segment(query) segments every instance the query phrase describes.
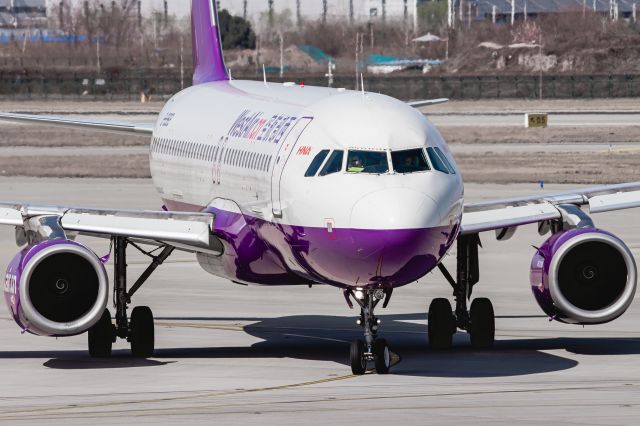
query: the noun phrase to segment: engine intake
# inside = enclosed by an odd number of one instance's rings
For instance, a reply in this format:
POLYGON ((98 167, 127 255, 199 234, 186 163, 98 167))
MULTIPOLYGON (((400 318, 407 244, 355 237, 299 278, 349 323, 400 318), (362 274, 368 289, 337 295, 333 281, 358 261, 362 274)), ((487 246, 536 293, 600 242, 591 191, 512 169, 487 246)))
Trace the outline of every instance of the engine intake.
POLYGON ((87 330, 101 318, 107 303, 108 293, 108 278, 102 263, 95 253, 81 244, 66 240, 49 240, 26 248, 17 254, 9 266, 5 279, 5 299, 17 323, 25 330, 37 335, 60 336, 76 335, 87 330))
POLYGON ((542 309, 552 318, 568 323, 587 324, 598 324, 612 321, 624 313, 631 303, 635 294, 637 271, 635 261, 629 249, 623 241, 608 232, 592 228, 582 228, 560 232, 553 235, 538 249, 532 260, 530 277, 533 293, 542 309))

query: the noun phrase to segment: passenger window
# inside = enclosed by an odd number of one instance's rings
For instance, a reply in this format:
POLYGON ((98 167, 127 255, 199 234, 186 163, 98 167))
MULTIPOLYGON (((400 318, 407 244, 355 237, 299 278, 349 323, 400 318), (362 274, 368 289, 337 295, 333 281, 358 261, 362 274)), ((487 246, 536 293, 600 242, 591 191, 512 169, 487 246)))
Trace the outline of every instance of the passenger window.
POLYGON ((321 150, 314 158, 311 163, 304 175, 306 177, 310 177, 315 176, 317 172, 329 153, 329 150, 321 150))
POLYGON ((448 174, 450 173, 448 168, 446 164, 440 157, 434 149, 430 147, 427 147, 426 149, 432 164, 435 170, 448 174))
POLYGON ((436 147, 434 148, 439 155, 445 163, 447 166, 451 174, 456 174, 455 168, 452 165, 444 153, 439 147, 436 147))
POLYGON ((425 157, 424 151, 421 149, 410 149, 412 150, 394 151, 391 154, 394 171, 398 173, 411 173, 430 170, 428 163, 425 157))
POLYGON ((347 168, 347 172, 352 173, 369 173, 376 174, 387 173, 389 169, 388 161, 386 152, 372 151, 350 150, 348 154, 347 168))
POLYGON ((343 156, 344 152, 341 150, 336 150, 331 153, 329 158, 320 172, 318 176, 323 176, 335 173, 341 171, 342 169, 343 156))

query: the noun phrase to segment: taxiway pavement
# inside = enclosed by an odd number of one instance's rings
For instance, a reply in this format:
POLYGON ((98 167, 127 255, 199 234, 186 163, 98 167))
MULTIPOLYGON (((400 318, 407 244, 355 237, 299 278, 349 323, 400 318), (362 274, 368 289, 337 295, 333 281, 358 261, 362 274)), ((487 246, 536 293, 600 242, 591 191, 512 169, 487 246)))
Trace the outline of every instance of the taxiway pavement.
MULTIPOLYGON (((433 351, 427 347, 426 310, 431 297, 450 297, 451 290, 437 272, 396 291, 388 309, 378 311, 383 322, 381 334, 402 358, 389 375, 352 376, 347 363, 350 340, 361 336, 355 322, 357 311, 349 311, 339 290, 323 286, 289 288, 245 287, 208 275, 199 268, 190 254, 178 254, 165 263, 134 298, 134 304, 151 306, 156 316, 156 356, 147 360, 131 359, 126 343, 118 341, 112 360, 89 359, 85 336, 53 339, 21 334, 2 305, 0 311, 0 424, 263 424, 512 424, 535 425, 544 423, 617 425, 636 424, 640 414, 640 303, 636 302, 623 317, 609 324, 582 328, 547 321, 529 291, 528 268, 533 249, 543 241, 533 226, 521 228, 508 242, 496 242, 490 233, 482 235, 481 280, 473 295, 492 298, 497 316, 497 343, 491 350, 473 350, 465 334, 457 333, 453 350, 433 351)), ((130 208, 158 208, 160 203, 149 180, 123 180, 0 178, 0 198, 45 203, 130 208)), ((640 253, 640 209, 595 215, 596 224, 621 236, 629 244, 637 260, 640 253)), ((468 200, 529 194, 542 191, 535 185, 467 185, 468 200)), ((0 268, 5 267, 17 251, 11 228, 0 228, 0 268)), ((129 276, 133 279, 145 267, 142 256, 131 255, 129 276)), ((107 241, 84 239, 101 256, 109 250, 107 241)), ((549 185, 547 191, 563 190, 569 186, 549 185)), ((455 257, 450 255, 445 262, 453 270, 455 257)))

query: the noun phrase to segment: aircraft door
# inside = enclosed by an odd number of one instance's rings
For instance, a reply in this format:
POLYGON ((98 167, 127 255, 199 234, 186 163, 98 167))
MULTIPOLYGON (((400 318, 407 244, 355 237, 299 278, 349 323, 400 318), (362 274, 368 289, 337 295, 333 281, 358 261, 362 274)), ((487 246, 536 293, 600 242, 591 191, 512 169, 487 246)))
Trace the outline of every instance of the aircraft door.
POLYGON ((229 138, 226 136, 222 136, 219 140, 217 144, 217 148, 215 152, 213 164, 212 174, 212 178, 213 184, 220 184, 221 180, 221 168, 224 151, 224 149, 227 143, 229 138))
POLYGON ((301 135, 312 119, 311 117, 303 117, 297 121, 282 143, 278 152, 273 169, 271 183, 271 189, 272 211, 275 217, 282 217, 281 193, 280 195, 282 173, 286 163, 294 149, 301 135))

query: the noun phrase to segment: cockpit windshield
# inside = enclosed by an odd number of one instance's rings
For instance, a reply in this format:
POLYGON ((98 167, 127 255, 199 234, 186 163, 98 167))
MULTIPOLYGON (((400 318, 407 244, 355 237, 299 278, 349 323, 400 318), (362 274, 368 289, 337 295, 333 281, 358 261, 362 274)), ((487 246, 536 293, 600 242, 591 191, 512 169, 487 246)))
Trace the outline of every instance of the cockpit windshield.
POLYGON ((389 167, 386 152, 372 151, 351 150, 348 152, 347 169, 347 173, 361 173, 380 174, 389 172, 389 167))
POLYGON ((431 170, 430 169, 423 150, 418 148, 419 149, 414 149, 398 151, 393 151, 391 154, 394 171, 397 173, 411 173, 431 170))

